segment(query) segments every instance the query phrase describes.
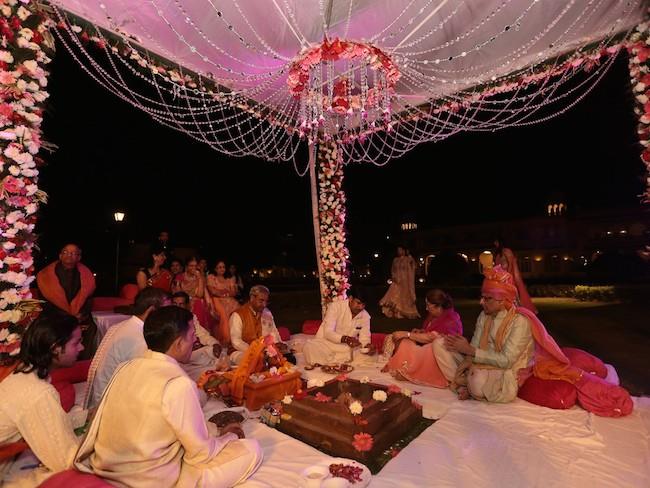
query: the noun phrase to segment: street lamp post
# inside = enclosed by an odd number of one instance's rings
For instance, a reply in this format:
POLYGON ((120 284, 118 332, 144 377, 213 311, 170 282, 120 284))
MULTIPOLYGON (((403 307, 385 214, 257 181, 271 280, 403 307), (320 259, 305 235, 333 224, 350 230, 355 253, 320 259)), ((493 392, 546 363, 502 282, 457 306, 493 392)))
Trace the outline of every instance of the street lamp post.
POLYGON ((120 242, 120 226, 125 218, 125 213, 122 211, 116 211, 113 215, 116 226, 117 231, 116 248, 115 273, 115 288, 116 294, 119 294, 119 264, 120 242))

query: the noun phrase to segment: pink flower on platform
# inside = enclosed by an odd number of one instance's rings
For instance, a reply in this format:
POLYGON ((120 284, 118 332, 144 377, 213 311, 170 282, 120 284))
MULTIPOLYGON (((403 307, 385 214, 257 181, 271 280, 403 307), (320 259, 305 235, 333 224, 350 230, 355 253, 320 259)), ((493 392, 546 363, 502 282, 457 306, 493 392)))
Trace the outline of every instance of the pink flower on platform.
POLYGON ((389 394, 397 393, 401 393, 402 392, 402 388, 397 385, 393 384, 392 384, 388 386, 388 390, 387 390, 389 394))
POLYGON ((373 446, 373 438, 371 434, 365 433, 358 433, 353 435, 354 439, 352 444, 355 450, 362 452, 370 451, 373 446))
POLYGON ((322 394, 324 393, 318 392, 314 397, 316 401, 323 403, 327 403, 331 401, 332 399, 332 397, 322 394))

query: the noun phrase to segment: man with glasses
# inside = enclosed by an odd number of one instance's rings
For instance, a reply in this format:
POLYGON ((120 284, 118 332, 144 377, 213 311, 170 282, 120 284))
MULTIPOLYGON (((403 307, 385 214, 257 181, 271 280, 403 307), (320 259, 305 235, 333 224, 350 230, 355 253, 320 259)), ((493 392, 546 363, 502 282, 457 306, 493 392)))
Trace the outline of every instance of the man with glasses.
POLYGON ((272 336, 275 342, 279 347, 280 352, 286 355, 289 349, 282 341, 278 330, 275 325, 273 315, 267 307, 270 293, 269 289, 262 285, 254 285, 249 292, 249 300, 237 310, 231 314, 229 321, 231 343, 234 350, 231 354, 231 359, 234 363, 238 364, 251 343, 261 337, 272 336))
POLYGON ((37 274, 37 284, 41 295, 48 303, 48 307, 56 308, 76 317, 81 325, 84 337, 83 341, 86 353, 91 355, 94 350, 94 336, 95 328, 90 315, 91 309, 91 299, 96 287, 94 276, 90 269, 80 262, 82 253, 78 245, 71 243, 64 246, 60 252, 58 260, 48 265, 37 274))
POLYGON ((460 399, 474 398, 494 402, 504 403, 512 401, 517 395, 519 384, 519 373, 532 365, 534 358, 534 341, 529 320, 526 316, 518 312, 515 303, 517 291, 511 275, 497 266, 486 271, 481 293, 480 303, 483 309, 477 320, 475 331, 470 343, 462 335, 450 335, 445 338, 445 348, 460 359, 464 356, 457 370, 455 384, 460 399))

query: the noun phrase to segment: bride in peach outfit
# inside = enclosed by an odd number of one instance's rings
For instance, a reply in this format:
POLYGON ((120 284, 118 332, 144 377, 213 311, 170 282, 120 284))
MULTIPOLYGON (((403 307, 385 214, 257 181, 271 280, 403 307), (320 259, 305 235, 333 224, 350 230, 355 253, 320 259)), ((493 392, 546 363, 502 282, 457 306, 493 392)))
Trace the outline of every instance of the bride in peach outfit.
POLYGON ((422 329, 417 329, 410 332, 404 331, 395 331, 386 341, 392 340, 395 345, 396 352, 386 365, 384 369, 399 380, 404 380, 417 384, 444 388, 448 387, 448 380, 443 371, 448 372, 457 368, 455 364, 439 364, 438 361, 444 361, 447 355, 435 354, 435 349, 444 347, 443 338, 447 335, 462 335, 462 324, 459 314, 453 309, 453 302, 450 296, 442 290, 435 289, 429 291, 426 296, 426 307, 428 314, 422 329))

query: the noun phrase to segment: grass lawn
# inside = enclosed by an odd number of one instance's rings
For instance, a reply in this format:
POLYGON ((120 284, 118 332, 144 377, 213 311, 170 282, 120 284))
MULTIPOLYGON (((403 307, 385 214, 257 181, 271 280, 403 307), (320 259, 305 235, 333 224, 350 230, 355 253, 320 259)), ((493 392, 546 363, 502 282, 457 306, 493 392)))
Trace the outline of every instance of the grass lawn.
MULTIPOLYGON (((617 303, 582 302, 565 298, 537 298, 533 300, 539 310, 539 317, 560 346, 565 346, 581 348, 599 357, 604 361, 615 366, 623 386, 634 395, 650 395, 650 302, 625 304, 617 303)), ((320 318, 318 290, 284 291, 275 293, 272 289, 270 308, 275 316, 276 324, 288 327, 292 333, 300 332, 303 320, 320 318)), ((370 289, 368 310, 372 317, 371 324, 373 332, 391 332, 395 330, 408 330, 420 326, 422 320, 402 320, 388 319, 381 314, 377 303, 385 289, 370 289)), ((466 337, 471 338, 476 318, 481 310, 478 300, 456 300, 456 308, 462 318, 466 337)), ((423 312, 424 298, 419 296, 425 290, 418 290, 418 308, 423 312)))

